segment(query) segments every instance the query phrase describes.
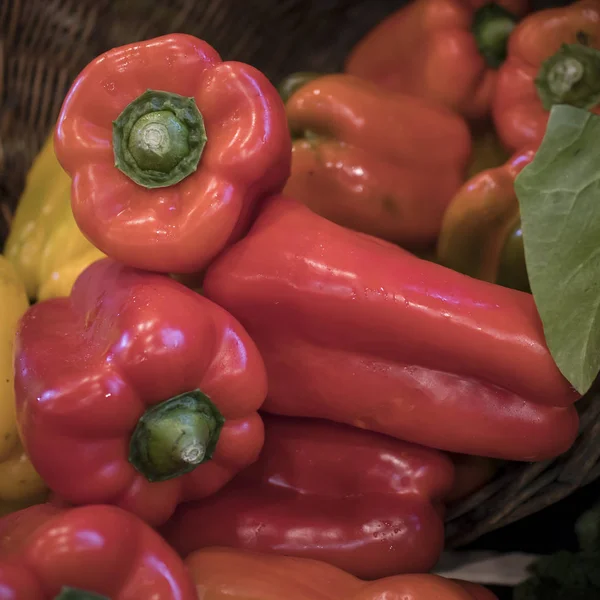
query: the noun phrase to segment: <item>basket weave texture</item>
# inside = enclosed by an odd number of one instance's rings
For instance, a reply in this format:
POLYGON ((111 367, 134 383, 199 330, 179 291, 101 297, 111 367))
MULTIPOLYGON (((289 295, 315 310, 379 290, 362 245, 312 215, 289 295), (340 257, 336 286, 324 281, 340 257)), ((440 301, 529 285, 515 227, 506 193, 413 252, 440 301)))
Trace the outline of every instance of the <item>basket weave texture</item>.
MULTIPOLYGON (((0 243, 6 238, 12 213, 22 190, 27 170, 53 125, 70 84, 82 68, 97 55, 112 47, 173 32, 189 33, 208 41, 226 60, 241 60, 260 68, 275 84, 286 74, 301 70, 332 72, 339 70, 350 48, 375 24, 405 3, 397 0, 170 0, 164 3, 148 0, 0 0, 0 243)), ((569 452, 555 460, 532 464, 510 464, 480 491, 450 508, 447 517, 447 541, 449 548, 463 545, 488 532, 536 512, 561 499, 600 476, 600 399, 595 399, 600 388, 580 401, 581 427, 579 438, 569 452)), ((535 9, 566 2, 534 0, 535 9)))

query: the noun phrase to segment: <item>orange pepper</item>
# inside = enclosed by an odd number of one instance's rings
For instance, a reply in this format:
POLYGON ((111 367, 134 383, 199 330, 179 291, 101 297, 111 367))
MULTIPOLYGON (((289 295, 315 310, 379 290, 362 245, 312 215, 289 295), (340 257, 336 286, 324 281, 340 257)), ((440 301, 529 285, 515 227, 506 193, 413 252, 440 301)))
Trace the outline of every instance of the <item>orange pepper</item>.
POLYGON ((468 168, 467 177, 470 178, 478 173, 488 169, 502 165, 510 158, 510 153, 506 151, 490 122, 487 121, 474 124, 478 126, 472 127, 472 150, 470 163, 468 168))
POLYGON ((437 247, 437 259, 440 264, 475 278, 528 292, 529 287, 524 255, 518 200, 514 188, 514 181, 522 169, 531 162, 535 154, 535 147, 526 147, 502 166, 486 170, 476 175, 465 183, 452 200, 444 216, 437 247))
POLYGON ((384 600, 497 600, 495 595, 479 585, 445 578, 430 574, 402 575, 366 582, 326 563, 315 560, 238 551, 227 548, 210 548, 196 552, 187 557, 186 564, 195 584, 199 600, 384 600))
POLYGON ((490 3, 485 0, 415 0, 389 16, 367 34, 352 51, 345 65, 346 72, 377 83, 392 91, 409 94, 441 103, 470 119, 480 119, 489 113, 494 91, 498 67, 505 58, 507 40, 518 19, 527 11, 527 0, 500 0, 496 3, 490 3))
POLYGON ((600 113, 600 16, 600 0, 582 0, 569 6, 543 10, 529 16, 517 26, 510 38, 507 60, 500 69, 493 106, 493 117, 498 134, 504 145, 511 150, 518 150, 527 144, 540 142, 544 135, 551 106, 555 104, 569 104, 600 113))
POLYGON ((301 86, 287 101, 286 110, 290 128, 305 135, 293 143, 291 175, 284 192, 304 203, 314 212, 345 227, 366 233, 415 249, 424 248, 435 242, 446 206, 463 181, 471 153, 471 138, 467 124, 461 117, 442 107, 408 96, 391 94, 368 82, 349 75, 335 74, 316 78, 301 86))

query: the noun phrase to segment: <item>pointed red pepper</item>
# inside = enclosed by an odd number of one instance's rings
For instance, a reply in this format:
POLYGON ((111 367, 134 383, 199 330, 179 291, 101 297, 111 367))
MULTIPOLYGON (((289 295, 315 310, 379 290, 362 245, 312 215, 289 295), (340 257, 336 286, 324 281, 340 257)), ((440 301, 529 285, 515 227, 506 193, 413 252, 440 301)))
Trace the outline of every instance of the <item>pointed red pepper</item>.
POLYGON ((145 523, 133 515, 116 507, 98 505, 81 507, 67 510, 47 504, 30 507, 0 519, 0 598, 10 600, 159 600, 195 600, 197 596, 191 577, 182 561, 163 539, 145 523))
POLYGON ((265 445, 259 460, 211 498, 181 506, 162 531, 165 537, 183 557, 202 547, 223 546, 321 560, 362 578, 372 579, 402 573, 427 572, 438 561, 444 542, 443 501, 450 491, 453 481, 453 462, 442 453, 375 433, 324 421, 265 416, 265 445))
POLYGON ((213 257, 245 231, 255 203, 263 196, 282 190, 290 170, 291 144, 284 107, 276 90, 262 73, 241 62, 224 62, 210 45, 190 35, 173 34, 112 49, 92 61, 75 80, 61 108, 55 135, 56 158, 72 178, 72 207, 77 224, 90 241, 107 255, 129 265, 154 271, 182 273, 201 271, 213 257))
POLYGON ((48 486, 62 498, 74 504, 97 503, 115 504, 132 511, 153 525, 163 522, 171 515, 178 502, 206 496, 223 486, 236 472, 256 460, 263 443, 263 426, 257 411, 266 396, 266 377, 262 359, 242 326, 224 310, 167 276, 134 270, 108 259, 92 264, 76 281, 70 297, 53 299, 33 305, 23 316, 16 338, 15 383, 18 422, 27 454, 48 486))
POLYGON ((283 415, 324 418, 382 432, 404 440, 454 452, 514 460, 543 460, 567 451, 577 435, 578 415, 572 404, 580 397, 558 370, 545 343, 542 326, 532 295, 478 280, 417 257, 385 241, 341 227, 317 215, 298 202, 279 196, 268 203, 247 237, 221 256, 210 268, 202 286, 205 294, 235 315, 248 330, 266 362, 270 391, 263 410, 283 415))

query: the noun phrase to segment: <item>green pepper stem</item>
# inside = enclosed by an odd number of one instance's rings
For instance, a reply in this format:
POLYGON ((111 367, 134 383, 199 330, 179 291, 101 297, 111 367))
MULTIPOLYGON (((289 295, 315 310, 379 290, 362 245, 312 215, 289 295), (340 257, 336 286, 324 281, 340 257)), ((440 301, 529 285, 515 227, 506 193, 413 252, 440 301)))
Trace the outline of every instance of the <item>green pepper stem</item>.
POLYGON ((129 461, 149 482, 163 481, 177 477, 191 471, 204 462, 212 458, 224 423, 224 418, 208 397, 199 390, 194 390, 169 399, 148 409, 139 420, 130 440, 129 461))
POLYGON ((95 593, 66 586, 64 586, 59 593, 55 598, 55 600, 110 600, 108 597, 95 593))
MULTIPOLYGON (((310 82, 322 76, 323 74, 312 72, 298 72, 290 74, 282 80, 278 86, 278 91, 285 105, 295 92, 310 82)), ((296 131, 290 128, 290 132, 292 139, 300 139, 306 136, 309 133, 302 130, 296 131)))
POLYGON ((148 90, 129 104, 113 123, 113 148, 116 167, 140 186, 147 188, 167 187, 178 183, 196 171, 207 139, 203 119, 194 99, 167 92, 148 90))
POLYGON ((474 15, 471 29, 479 51, 490 68, 498 69, 507 57, 507 51, 508 39, 518 20, 517 17, 503 7, 491 1, 477 10, 474 15))
POLYGON ((308 83, 323 75, 315 72, 296 72, 284 78, 277 87, 280 96, 285 104, 295 92, 308 83))
POLYGON ((535 81, 538 95, 545 109, 550 110, 555 104, 566 104, 585 109, 592 108, 600 102, 600 51, 582 44, 564 44, 556 53, 542 63, 535 81))

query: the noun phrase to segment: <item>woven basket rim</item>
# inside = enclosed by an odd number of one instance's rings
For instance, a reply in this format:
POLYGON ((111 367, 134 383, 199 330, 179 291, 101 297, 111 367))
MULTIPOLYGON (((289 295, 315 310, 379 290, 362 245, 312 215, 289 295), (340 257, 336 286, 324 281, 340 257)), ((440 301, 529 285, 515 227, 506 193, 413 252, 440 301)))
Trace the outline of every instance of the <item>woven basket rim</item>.
MULTIPOLYGON (((254 64, 275 82, 291 71, 337 71, 349 49, 376 22, 399 7, 400 3, 390 0, 321 0, 247 0, 244 4, 231 0, 174 0, 170 3, 158 4, 145 0, 0 0, 0 62, 2 69, 0 140, 0 240, 6 238, 12 212, 23 189, 26 173, 54 124, 61 103, 72 80, 91 59, 111 47, 171 32, 187 32, 208 40, 224 57, 254 64)), ((595 387, 579 405, 581 416, 580 435, 571 450, 553 460, 534 464, 512 463, 506 465, 491 482, 467 498, 450 507, 446 517, 448 547, 458 547, 471 542, 484 534, 534 513, 566 497, 580 487, 600 477, 600 391, 595 387)))

